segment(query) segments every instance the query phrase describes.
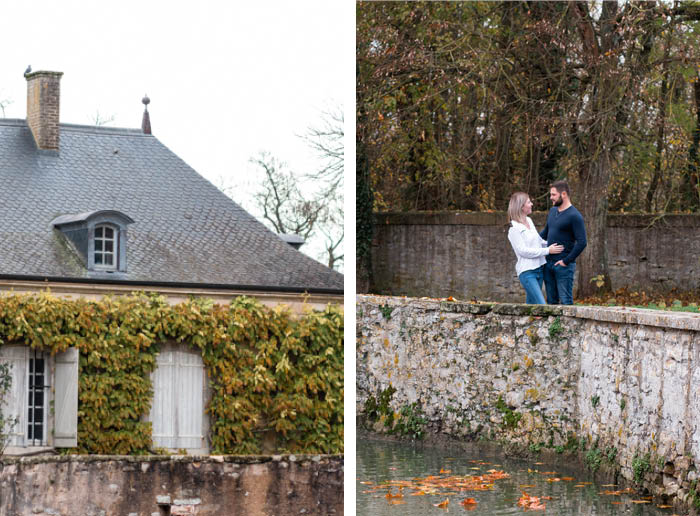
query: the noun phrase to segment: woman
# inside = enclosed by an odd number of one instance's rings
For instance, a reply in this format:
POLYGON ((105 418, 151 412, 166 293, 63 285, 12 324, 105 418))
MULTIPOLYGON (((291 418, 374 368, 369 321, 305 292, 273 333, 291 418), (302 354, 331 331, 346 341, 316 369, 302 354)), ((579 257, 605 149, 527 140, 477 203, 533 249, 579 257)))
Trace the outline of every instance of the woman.
POLYGON ((511 224, 508 234, 508 238, 517 257, 516 271, 521 284, 526 292, 526 304, 546 304, 542 293, 543 271, 545 260, 544 256, 550 254, 559 254, 564 250, 563 246, 555 243, 547 247, 546 241, 541 238, 529 216, 532 212, 532 203, 528 195, 523 192, 516 192, 511 195, 508 210, 508 217, 511 224))

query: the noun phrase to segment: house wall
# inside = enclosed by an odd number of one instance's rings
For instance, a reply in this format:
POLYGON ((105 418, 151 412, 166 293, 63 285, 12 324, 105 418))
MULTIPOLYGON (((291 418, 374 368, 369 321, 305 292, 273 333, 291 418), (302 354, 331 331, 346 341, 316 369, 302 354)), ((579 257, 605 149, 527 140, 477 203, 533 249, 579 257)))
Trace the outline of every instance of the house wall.
POLYGON ((554 451, 585 451, 602 458, 601 463, 619 470, 623 478, 633 482, 642 462, 648 463, 639 484, 653 493, 686 502, 692 498, 700 464, 700 314, 603 307, 481 304, 373 296, 357 296, 357 412, 366 420, 374 401, 384 398, 385 406, 379 417, 368 422, 375 430, 385 431, 408 414, 425 418, 424 431, 466 440, 491 439, 525 450, 540 447, 554 451))
POLYGON ((100 300, 106 296, 127 295, 136 290, 155 292, 166 297, 170 304, 177 304, 188 300, 191 296, 208 298, 219 304, 225 304, 230 302, 232 298, 245 295, 256 299, 266 306, 274 307, 281 304, 289 306, 292 312, 300 314, 309 307, 321 310, 325 308, 329 303, 343 305, 343 295, 327 294, 275 293, 260 291, 167 288, 163 287, 134 287, 126 285, 107 285, 54 282, 21 281, 15 280, 0 280, 0 293, 37 293, 49 290, 54 296, 70 299, 83 298, 93 300, 100 300))
POLYGON ((27 514, 62 516, 101 515, 148 516, 167 514, 272 516, 286 514, 343 515, 343 456, 287 456, 235 456, 202 457, 190 456, 143 456, 139 457, 81 456, 39 457, 16 459, 4 457, 0 460, 0 514, 7 516, 23 516, 27 514))
MULTIPOLYGON (((524 302, 525 294, 515 274, 516 259, 507 237, 507 216, 503 212, 486 213, 446 212, 442 213, 401 213, 377 215, 372 251, 373 269, 373 293, 393 295, 448 297, 514 302, 524 302)), ((700 216, 694 215, 643 216, 637 215, 609 215, 607 242, 609 270, 614 288, 625 286, 643 289, 668 290, 672 288, 695 289, 700 287, 700 216)), ((533 213, 532 218, 538 230, 544 226, 547 213, 533 213)))

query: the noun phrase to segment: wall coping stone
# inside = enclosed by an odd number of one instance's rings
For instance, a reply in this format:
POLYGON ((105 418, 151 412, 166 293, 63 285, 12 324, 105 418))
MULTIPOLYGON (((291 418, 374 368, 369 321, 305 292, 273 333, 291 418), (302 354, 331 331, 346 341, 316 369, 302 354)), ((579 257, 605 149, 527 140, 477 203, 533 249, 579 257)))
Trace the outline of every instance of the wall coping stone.
POLYGON ((370 295, 357 295, 357 302, 373 304, 380 306, 402 306, 409 303, 413 306, 453 313, 467 313, 482 315, 492 312, 496 314, 530 316, 557 316, 562 315, 571 317, 609 322, 632 324, 692 331, 700 331, 700 313, 668 311, 628 307, 586 306, 582 305, 532 305, 513 303, 496 303, 474 302, 428 298, 416 298, 370 295))
POLYGON ((15 464, 28 465, 50 463, 86 463, 119 461, 132 463, 155 462, 208 463, 221 463, 256 464, 270 462, 303 462, 307 461, 314 462, 319 462, 323 460, 343 460, 345 454, 328 454, 324 455, 314 454, 289 454, 285 455, 209 455, 204 456, 192 455, 61 455, 20 457, 0 456, 0 466, 15 464))
MULTIPOLYGON (((506 211, 479 212, 459 211, 421 211, 419 212, 379 212, 374 214, 375 220, 378 225, 464 225, 487 226, 509 226, 506 211)), ((607 215, 607 227, 650 228, 656 225, 675 227, 700 227, 700 216, 696 214, 667 214, 661 215, 616 213, 607 215)), ((537 211, 529 215, 538 226, 544 223, 548 212, 537 211)))

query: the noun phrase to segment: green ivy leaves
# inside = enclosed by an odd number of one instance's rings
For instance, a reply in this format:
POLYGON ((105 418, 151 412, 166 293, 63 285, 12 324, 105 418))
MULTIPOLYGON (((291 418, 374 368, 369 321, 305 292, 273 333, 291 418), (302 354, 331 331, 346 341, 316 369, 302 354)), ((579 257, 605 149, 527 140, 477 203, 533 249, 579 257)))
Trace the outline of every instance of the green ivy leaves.
POLYGON ((83 299, 67 300, 42 293, 35 295, 13 295, 0 297, 0 345, 21 343, 55 353, 75 345, 80 351, 78 434, 78 452, 105 454, 143 454, 152 449, 151 424, 142 420, 150 410, 153 394, 150 376, 156 366, 155 358, 161 342, 176 341, 200 350, 213 394, 206 410, 210 418, 210 437, 212 453, 259 453, 265 448, 263 441, 274 437, 275 452, 340 453, 343 448, 343 316, 341 307, 329 306, 323 311, 310 311, 297 318, 284 309, 271 309, 248 297, 238 297, 227 306, 216 305, 210 300, 195 298, 171 307, 162 296, 141 293, 94 302, 83 299))

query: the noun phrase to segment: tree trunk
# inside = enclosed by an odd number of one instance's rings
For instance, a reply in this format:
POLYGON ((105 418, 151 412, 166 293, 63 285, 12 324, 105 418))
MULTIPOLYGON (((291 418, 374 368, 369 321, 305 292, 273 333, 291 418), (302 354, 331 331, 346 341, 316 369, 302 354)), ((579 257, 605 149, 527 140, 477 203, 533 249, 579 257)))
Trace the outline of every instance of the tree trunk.
POLYGON ((587 297, 605 291, 612 291, 612 286, 608 269, 608 259, 606 238, 607 232, 608 189, 610 174, 610 158, 609 151, 601 151, 598 156, 583 162, 579 180, 576 188, 572 193, 572 201, 582 214, 585 222, 587 241, 587 247, 576 260, 578 277, 576 298, 587 297), (594 278, 601 278, 604 282, 601 288, 597 286, 594 278))

